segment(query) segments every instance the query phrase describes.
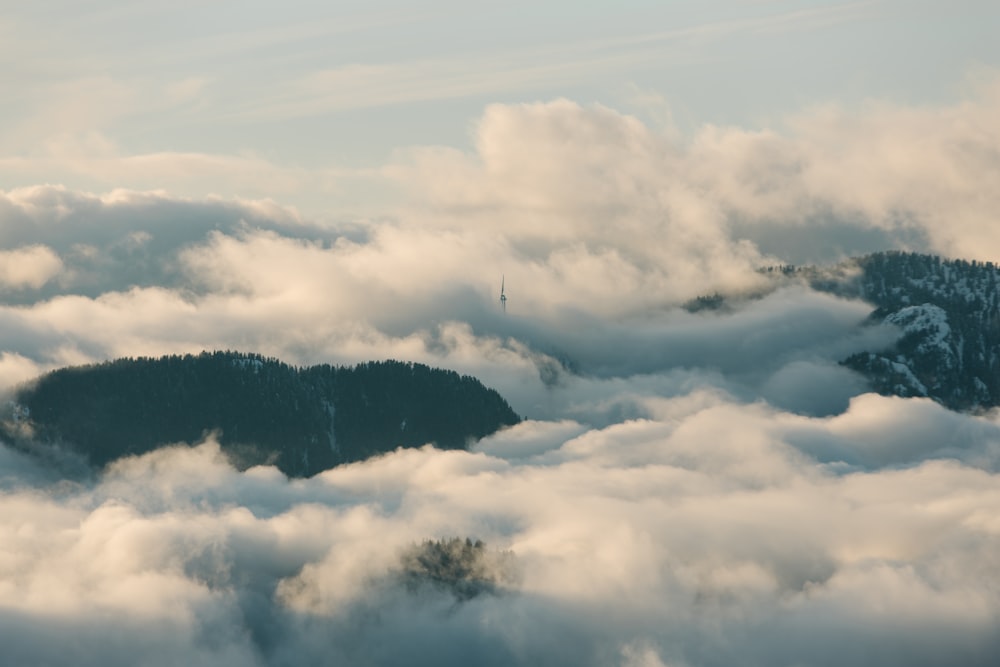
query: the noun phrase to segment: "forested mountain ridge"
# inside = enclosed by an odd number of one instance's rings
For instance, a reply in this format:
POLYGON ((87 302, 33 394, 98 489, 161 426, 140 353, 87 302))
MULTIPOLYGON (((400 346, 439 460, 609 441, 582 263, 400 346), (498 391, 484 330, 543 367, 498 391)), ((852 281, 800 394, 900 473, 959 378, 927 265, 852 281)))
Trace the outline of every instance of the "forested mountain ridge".
POLYGON ((869 255, 840 264, 832 270, 782 267, 778 274, 804 276, 813 288, 866 300, 876 307, 870 317, 871 322, 892 324, 902 330, 902 335, 889 349, 860 352, 844 359, 842 364, 864 374, 876 391, 889 395, 929 397, 950 408, 962 410, 1000 406, 1000 267, 995 263, 944 259, 937 256, 904 252, 884 252, 869 255))
POLYGON ((433 443, 440 448, 457 448, 520 420, 500 394, 471 377, 418 364, 395 361, 370 362, 351 367, 321 365, 298 369, 272 358, 226 351, 156 358, 126 358, 94 365, 55 370, 18 389, 2 425, 2 436, 13 443, 35 441, 59 443, 83 454, 98 467, 126 455, 144 453, 170 443, 199 441, 207 432, 216 432, 223 450, 241 467, 270 462, 291 476, 309 476, 342 463, 361 460, 393 449, 433 443))

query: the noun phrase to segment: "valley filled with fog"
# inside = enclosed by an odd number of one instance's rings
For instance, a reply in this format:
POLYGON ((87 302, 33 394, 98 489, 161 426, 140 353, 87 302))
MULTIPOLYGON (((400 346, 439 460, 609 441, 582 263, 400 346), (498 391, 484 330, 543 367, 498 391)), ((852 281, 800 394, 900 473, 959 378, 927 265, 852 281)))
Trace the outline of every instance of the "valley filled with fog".
POLYGON ((99 193, 43 184, 0 191, 0 379, 7 392, 49 370, 118 358, 231 350, 259 353, 299 366, 399 359, 472 375, 504 397, 523 420, 458 450, 410 447, 294 480, 268 464, 242 469, 228 459, 212 435, 93 468, 72 451, 72 442, 0 447, 0 662, 24 665, 620 665, 624 667, 755 665, 995 665, 1000 652, 1000 419, 988 404, 960 413, 929 398, 875 394, 867 377, 839 363, 855 353, 883 351, 902 338, 902 326, 870 318, 876 306, 862 298, 818 290, 802 279, 772 280, 761 268, 787 263, 832 266, 850 256, 898 248, 984 262, 1000 257, 997 227, 1000 119, 996 82, 959 105, 803 111, 784 134, 708 125, 686 141, 654 130, 633 115, 568 101, 487 107, 474 129, 474 151, 430 146, 398 154, 377 173, 400 197, 378 215, 321 220, 279 202, 120 189, 99 193), (473 596, 433 582, 407 586, 399 573, 412 546, 455 537, 485 543, 484 578, 497 562, 517 572, 473 596), (725 296, 723 308, 694 309, 692 299, 725 296))

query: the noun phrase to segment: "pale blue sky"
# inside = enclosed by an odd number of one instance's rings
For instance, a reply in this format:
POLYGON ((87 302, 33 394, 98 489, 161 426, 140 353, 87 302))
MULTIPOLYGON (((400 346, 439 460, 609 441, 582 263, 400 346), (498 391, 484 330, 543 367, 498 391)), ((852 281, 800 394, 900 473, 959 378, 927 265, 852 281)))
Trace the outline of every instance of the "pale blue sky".
POLYGON ((153 175, 141 179, 133 168, 101 172, 113 159, 181 153, 218 161, 250 159, 287 169, 354 169, 380 166, 399 147, 424 145, 469 146, 470 129, 489 103, 536 102, 566 97, 584 104, 599 103, 656 124, 669 115, 681 132, 691 132, 707 123, 737 125, 745 129, 780 128, 785 116, 828 102, 851 106, 873 98, 917 106, 959 100, 969 78, 1000 64, 1000 3, 983 0, 876 0, 852 2, 773 0, 562 2, 317 2, 206 1, 136 2, 42 2, 9 4, 0 15, 0 81, 5 102, 0 108, 0 187, 7 188, 46 181, 99 190, 119 185, 140 188, 160 187, 183 194, 261 195, 267 188, 263 180, 244 194, 240 185, 202 178, 197 187, 153 175))

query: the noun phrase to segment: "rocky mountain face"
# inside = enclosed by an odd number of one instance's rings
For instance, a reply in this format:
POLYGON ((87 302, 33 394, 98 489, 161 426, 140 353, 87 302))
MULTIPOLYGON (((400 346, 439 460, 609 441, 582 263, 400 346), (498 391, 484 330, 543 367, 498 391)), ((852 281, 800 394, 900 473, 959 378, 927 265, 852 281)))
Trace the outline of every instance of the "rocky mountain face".
POLYGON ((214 432, 226 454, 241 468, 268 462, 292 476, 309 476, 339 464, 360 460, 401 447, 412 447, 432 443, 441 448, 461 448, 520 419, 496 391, 486 388, 475 378, 418 364, 393 361, 371 362, 348 368, 323 365, 300 369, 258 355, 215 351, 198 355, 127 359, 54 371, 19 389, 8 404, 0 429, 0 438, 25 449, 41 443, 55 443, 84 455, 94 465, 101 466, 123 456, 145 453, 167 444, 195 442, 214 432))
POLYGON ((876 307, 870 318, 872 322, 888 323, 902 329, 902 335, 890 349, 859 352, 844 360, 843 364, 866 375, 875 391, 889 395, 929 397, 952 409, 972 410, 1000 406, 1000 267, 992 263, 946 260, 936 256, 898 252, 873 254, 844 264, 829 272, 813 269, 799 270, 815 288, 864 299, 876 307))

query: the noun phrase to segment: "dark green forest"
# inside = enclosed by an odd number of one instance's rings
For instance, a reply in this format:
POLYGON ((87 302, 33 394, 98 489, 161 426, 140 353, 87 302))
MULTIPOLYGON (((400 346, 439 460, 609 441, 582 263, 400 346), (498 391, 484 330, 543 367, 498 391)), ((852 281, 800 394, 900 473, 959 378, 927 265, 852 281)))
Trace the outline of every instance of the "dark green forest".
POLYGON ((4 421, 5 440, 30 447, 29 440, 57 444, 85 455, 94 466, 102 466, 123 456, 145 453, 167 444, 196 442, 214 431, 224 451, 238 467, 272 463, 288 475, 309 476, 343 463, 358 461, 400 447, 413 447, 431 443, 440 448, 456 449, 520 420, 501 395, 471 377, 414 363, 395 361, 368 362, 351 367, 324 365, 299 368, 255 354, 216 351, 194 355, 129 358, 53 371, 18 389, 14 398, 18 419, 4 421))

